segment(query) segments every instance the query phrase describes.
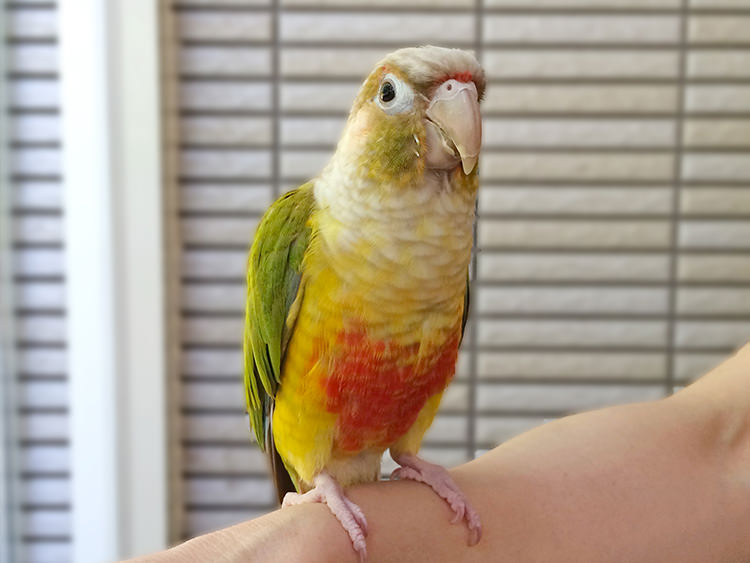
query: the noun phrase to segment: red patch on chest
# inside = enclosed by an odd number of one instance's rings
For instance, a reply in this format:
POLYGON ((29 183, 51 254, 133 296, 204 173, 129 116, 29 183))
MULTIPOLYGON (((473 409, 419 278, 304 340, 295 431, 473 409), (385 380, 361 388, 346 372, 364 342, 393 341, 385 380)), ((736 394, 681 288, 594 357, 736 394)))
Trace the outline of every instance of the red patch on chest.
POLYGON ((374 445, 386 447, 394 442, 411 427, 428 398, 446 387, 454 373, 458 350, 459 334, 452 337, 430 357, 418 359, 419 344, 401 345, 390 342, 368 340, 365 330, 340 332, 337 339, 336 356, 329 364, 328 375, 322 380, 328 412, 338 413, 338 432, 335 447, 345 451, 355 452, 374 445))

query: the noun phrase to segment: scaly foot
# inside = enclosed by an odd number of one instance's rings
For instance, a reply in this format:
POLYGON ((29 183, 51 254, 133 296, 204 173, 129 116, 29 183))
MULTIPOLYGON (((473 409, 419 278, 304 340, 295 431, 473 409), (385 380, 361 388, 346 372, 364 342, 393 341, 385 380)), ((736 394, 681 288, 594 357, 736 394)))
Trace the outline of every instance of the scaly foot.
POLYGON ((325 503, 333 514, 339 521, 351 539, 353 548, 359 555, 361 562, 366 560, 366 546, 365 537, 367 533, 367 524, 364 514, 357 504, 348 499, 335 479, 324 470, 313 479, 315 487, 304 494, 292 493, 287 493, 283 500, 282 507, 311 503, 325 503))
POLYGON ((391 456, 401 467, 394 470, 391 475, 391 479, 409 479, 422 482, 428 485, 442 498, 448 503, 455 514, 452 524, 465 519, 470 532, 469 545, 474 545, 481 539, 482 529, 479 515, 469 502, 445 469, 441 466, 425 461, 413 454, 403 454, 391 456))

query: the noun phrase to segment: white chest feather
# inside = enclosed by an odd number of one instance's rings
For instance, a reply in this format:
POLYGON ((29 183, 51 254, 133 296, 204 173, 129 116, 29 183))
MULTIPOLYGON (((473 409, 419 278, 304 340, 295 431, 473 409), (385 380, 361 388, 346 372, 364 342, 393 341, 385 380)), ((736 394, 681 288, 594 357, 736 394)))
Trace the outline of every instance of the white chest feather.
POLYGON ((467 269, 471 255, 475 209, 475 192, 458 188, 450 184, 448 173, 427 171, 423 185, 401 188, 377 186, 362 181, 352 186, 351 178, 358 177, 343 166, 329 167, 315 186, 315 196, 321 208, 320 236, 340 280, 351 287, 363 288, 375 301, 385 305, 390 301, 408 301, 418 308, 428 308, 438 302, 453 301, 465 291, 467 269))

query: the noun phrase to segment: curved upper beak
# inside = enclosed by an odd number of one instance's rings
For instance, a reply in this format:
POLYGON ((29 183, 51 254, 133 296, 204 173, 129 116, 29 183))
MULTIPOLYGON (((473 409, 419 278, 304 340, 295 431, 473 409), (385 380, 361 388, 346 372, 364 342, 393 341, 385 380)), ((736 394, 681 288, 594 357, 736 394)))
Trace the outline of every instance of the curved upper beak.
POLYGON ((426 111, 427 117, 436 124, 455 146, 461 160, 464 173, 468 175, 476 166, 481 146, 481 118, 477 90, 473 82, 463 82, 453 79, 444 81, 434 94, 426 111))

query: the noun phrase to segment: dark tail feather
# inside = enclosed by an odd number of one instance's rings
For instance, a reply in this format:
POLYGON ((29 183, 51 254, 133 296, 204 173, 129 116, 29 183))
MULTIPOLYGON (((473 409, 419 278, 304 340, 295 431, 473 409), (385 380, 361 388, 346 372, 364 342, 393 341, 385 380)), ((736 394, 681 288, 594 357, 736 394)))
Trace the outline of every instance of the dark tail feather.
POLYGON ((292 478, 285 466, 276 448, 271 429, 270 423, 267 428, 266 437, 266 446, 271 466, 273 480, 276 488, 278 501, 281 504, 286 493, 296 491, 296 487, 292 478))
POLYGON ((286 493, 296 491, 293 481, 289 473, 286 469, 276 449, 274 448, 268 451, 271 457, 272 473, 274 482, 276 487, 278 501, 280 505, 286 493))

